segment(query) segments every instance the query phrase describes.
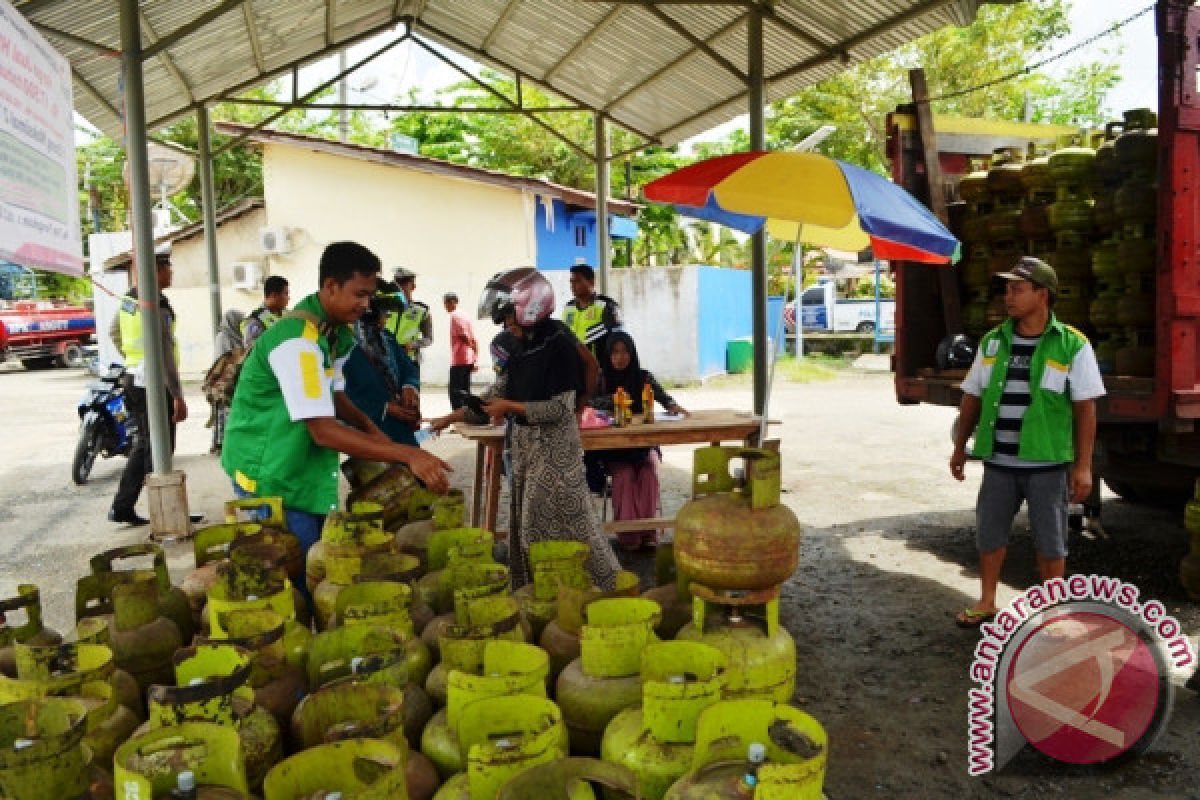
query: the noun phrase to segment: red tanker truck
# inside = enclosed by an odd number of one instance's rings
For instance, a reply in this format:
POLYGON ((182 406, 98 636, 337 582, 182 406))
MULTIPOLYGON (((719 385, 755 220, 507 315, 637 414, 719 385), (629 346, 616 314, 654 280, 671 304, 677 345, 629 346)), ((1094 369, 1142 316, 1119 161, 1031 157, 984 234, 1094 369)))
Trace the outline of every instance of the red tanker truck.
POLYGON ((20 360, 27 369, 40 369, 55 366, 82 366, 84 361, 84 347, 94 338, 95 322, 93 312, 86 307, 59 304, 47 301, 21 301, 0 308, 0 361, 10 359, 20 360))

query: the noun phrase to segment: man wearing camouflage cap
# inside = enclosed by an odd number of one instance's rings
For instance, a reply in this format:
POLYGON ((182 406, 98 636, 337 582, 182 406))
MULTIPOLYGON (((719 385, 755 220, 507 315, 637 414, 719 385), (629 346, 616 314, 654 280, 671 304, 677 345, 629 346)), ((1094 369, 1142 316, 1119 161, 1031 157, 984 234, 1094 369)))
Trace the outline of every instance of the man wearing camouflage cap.
POLYGON ((1024 256, 1008 271, 994 276, 1003 282, 1007 320, 984 335, 962 386, 963 394, 950 464, 952 476, 964 481, 968 439, 974 433, 973 455, 984 461, 984 474, 977 502, 977 543, 980 554, 981 600, 959 613, 955 622, 961 627, 976 628, 996 615, 996 591, 1013 520, 1023 501, 1027 506, 1042 581, 1064 575, 1069 502, 1081 503, 1093 490, 1092 459, 1096 427, 1096 398, 1106 393, 1092 347, 1083 333, 1057 319, 1053 312, 1059 282, 1053 267, 1038 259, 1024 256))

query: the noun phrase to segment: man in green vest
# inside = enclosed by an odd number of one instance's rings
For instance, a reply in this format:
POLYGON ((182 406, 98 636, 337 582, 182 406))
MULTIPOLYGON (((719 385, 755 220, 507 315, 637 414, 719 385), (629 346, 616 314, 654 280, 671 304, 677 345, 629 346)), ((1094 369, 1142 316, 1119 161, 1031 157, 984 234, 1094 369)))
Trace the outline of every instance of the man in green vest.
POLYGON ((431 316, 427 305, 413 299, 416 283, 416 274, 410 270, 399 266, 394 273, 394 281, 400 290, 395 297, 404 307, 392 313, 385 323, 385 329, 389 331, 419 369, 422 360, 421 351, 432 343, 433 339, 431 316))
MULTIPOLYGON (((135 506, 151 464, 145 376, 145 334, 138 286, 133 286, 121 299, 121 305, 109 331, 110 337, 123 355, 126 372, 124 382, 126 411, 134 417, 135 430, 129 456, 108 515, 108 520, 135 526, 145 525, 150 521, 136 512, 135 506)), ((171 417, 171 442, 174 447, 176 424, 186 419, 188 412, 178 372, 179 350, 174 336, 176 315, 163 291, 171 285, 172 275, 171 248, 169 244, 157 246, 155 255, 162 340, 164 359, 164 380, 171 417)), ((131 263, 130 275, 137 274, 131 263)))
POLYGON ((288 281, 281 276, 272 275, 265 280, 263 288, 264 296, 263 304, 245 317, 242 323, 243 347, 248 350, 257 339, 269 328, 280 319, 290 303, 290 291, 288 281))
POLYGON ((962 384, 963 393, 950 464, 952 476, 964 481, 968 439, 974 433, 972 455, 984 461, 984 474, 977 502, 977 543, 980 554, 981 599, 958 614, 956 624, 974 629, 997 614, 996 593, 1013 519, 1024 501, 1027 506, 1042 581, 1064 575, 1067 550, 1068 502, 1082 503, 1093 490, 1092 458, 1096 427, 1096 399, 1106 392, 1091 344, 1080 331, 1057 320, 1052 310, 1059 283, 1053 267, 1035 258, 1024 257, 1010 270, 995 276, 1005 282, 1005 303, 1009 319, 983 336, 972 366, 962 384))
POLYGON ((376 289, 380 260, 368 248, 353 242, 336 242, 324 248, 319 267, 319 291, 306 297, 260 337, 243 364, 226 429, 221 462, 240 496, 282 496, 289 529, 298 537, 305 552, 319 537, 326 513, 338 507, 338 452, 368 460, 407 464, 417 478, 433 491, 446 492, 448 464, 416 447, 394 443, 344 395, 343 366, 355 342, 350 326, 364 314, 376 289))
POLYGON ((586 264, 576 264, 570 268, 570 286, 573 296, 563 311, 563 321, 602 364, 609 333, 622 327, 619 305, 612 298, 595 291, 595 274, 593 268, 586 264))

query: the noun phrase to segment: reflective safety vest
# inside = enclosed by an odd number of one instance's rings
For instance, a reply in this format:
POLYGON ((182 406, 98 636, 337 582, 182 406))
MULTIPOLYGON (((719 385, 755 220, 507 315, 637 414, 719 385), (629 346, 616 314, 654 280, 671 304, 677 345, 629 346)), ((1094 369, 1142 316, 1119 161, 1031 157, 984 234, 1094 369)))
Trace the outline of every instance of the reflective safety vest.
POLYGON ((428 313, 427 307, 420 303, 412 303, 402 311, 394 313, 388 318, 385 329, 391 332, 398 344, 406 347, 422 338, 421 327, 428 313))
POLYGON ((593 301, 587 308, 580 309, 575 300, 570 301, 563 312, 563 321, 581 342, 594 351, 598 343, 620 323, 615 311, 616 302, 604 295, 595 294, 593 301))
MULTIPOLYGON (((121 338, 121 349, 124 356, 126 369, 133 370, 143 362, 145 357, 144 328, 137 298, 126 294, 122 299, 119 314, 119 327, 121 338)), ((180 353, 178 344, 175 338, 175 316, 173 310, 169 313, 171 338, 174 346, 173 356, 177 366, 180 361, 180 353)))
POLYGON ((246 316, 242 321, 240 325, 241 332, 244 336, 247 330, 248 325, 253 318, 261 323, 264 332, 281 319, 281 317, 276 315, 264 306, 260 307, 246 316))
MULTIPOLYGON (((1051 313, 1046 329, 1039 339, 1032 357, 1029 378, 1031 402, 1021 421, 1018 458, 1028 461, 1066 463, 1074 461, 1074 425, 1073 406, 1067 388, 1067 378, 1072 362, 1089 341, 1079 330, 1061 322, 1051 313)), ((1006 383, 1015 322, 1010 318, 981 338, 979 349, 985 388, 981 398, 981 410, 972 454, 985 460, 994 454, 995 431, 1006 383)))

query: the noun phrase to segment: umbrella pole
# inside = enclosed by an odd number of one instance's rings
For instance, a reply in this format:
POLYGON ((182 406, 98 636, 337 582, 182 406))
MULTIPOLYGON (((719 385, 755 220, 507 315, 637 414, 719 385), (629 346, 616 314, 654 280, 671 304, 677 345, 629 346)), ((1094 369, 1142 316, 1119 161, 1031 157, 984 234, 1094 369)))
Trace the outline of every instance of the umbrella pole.
MULTIPOLYGON (((779 319, 777 325, 775 338, 771 340, 770 355, 770 364, 758 439, 760 447, 766 439, 768 426, 770 401, 776 369, 779 351, 782 345, 786 349, 782 338, 785 334, 784 314, 788 301, 789 293, 787 284, 785 284, 783 302, 779 319)), ((791 280, 791 295, 798 300, 799 295, 796 289, 796 265, 803 262, 798 255, 801 251, 802 245, 798 239, 795 244, 793 255, 793 266, 791 280)), ((797 320, 796 324, 798 337, 802 326, 797 312, 797 320)), ((799 312, 799 303, 796 311, 799 312)))

